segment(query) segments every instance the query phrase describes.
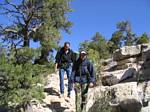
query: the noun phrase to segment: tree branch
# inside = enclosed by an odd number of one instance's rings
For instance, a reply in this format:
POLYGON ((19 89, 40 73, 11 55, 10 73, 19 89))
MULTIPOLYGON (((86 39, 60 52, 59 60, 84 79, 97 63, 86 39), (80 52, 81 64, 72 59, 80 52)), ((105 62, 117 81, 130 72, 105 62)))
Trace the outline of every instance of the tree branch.
POLYGON ((17 5, 11 3, 7 0, 4 1, 9 5, 13 7, 19 11, 19 9, 17 5))

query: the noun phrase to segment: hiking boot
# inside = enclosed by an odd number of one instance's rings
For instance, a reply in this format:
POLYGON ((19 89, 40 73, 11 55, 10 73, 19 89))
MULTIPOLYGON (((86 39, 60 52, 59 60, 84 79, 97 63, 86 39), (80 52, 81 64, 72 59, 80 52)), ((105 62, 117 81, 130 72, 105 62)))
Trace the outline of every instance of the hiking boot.
POLYGON ((68 93, 67 97, 70 98, 71 98, 70 93, 68 93))

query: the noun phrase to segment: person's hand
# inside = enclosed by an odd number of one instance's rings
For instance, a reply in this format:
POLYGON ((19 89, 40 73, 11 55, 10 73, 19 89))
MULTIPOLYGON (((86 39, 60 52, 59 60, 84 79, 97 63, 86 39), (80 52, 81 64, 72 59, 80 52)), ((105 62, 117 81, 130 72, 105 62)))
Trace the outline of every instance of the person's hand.
POLYGON ((94 86, 94 85, 91 81, 89 84, 89 88, 93 88, 94 86))
POLYGON ((55 67, 55 72, 57 72, 57 68, 58 64, 56 62, 55 67))

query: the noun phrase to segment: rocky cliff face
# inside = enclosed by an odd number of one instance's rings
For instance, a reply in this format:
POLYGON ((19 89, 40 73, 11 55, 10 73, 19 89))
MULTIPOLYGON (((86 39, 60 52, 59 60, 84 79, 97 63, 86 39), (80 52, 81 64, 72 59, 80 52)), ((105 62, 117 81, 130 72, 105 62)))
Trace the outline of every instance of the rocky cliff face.
POLYGON ((88 100, 87 107, 87 111, 94 107, 95 111, 100 112, 95 108, 99 108, 97 103, 97 107, 94 106, 96 101, 102 97, 100 94, 105 93, 111 93, 107 96, 111 96, 111 98, 109 102, 108 100, 109 106, 113 108, 112 111, 115 112, 141 112, 139 111, 146 112, 150 112, 149 102, 150 100, 150 44, 142 44, 144 45, 130 46, 126 46, 120 49, 116 50, 114 54, 113 53, 113 58, 111 59, 106 60, 103 62, 104 68, 100 75, 101 75, 101 81, 103 86, 96 87, 89 91, 89 99, 93 99, 92 100, 88 100), (96 96, 98 97, 96 99, 95 96, 96 96), (99 94, 100 96, 96 95, 99 94))

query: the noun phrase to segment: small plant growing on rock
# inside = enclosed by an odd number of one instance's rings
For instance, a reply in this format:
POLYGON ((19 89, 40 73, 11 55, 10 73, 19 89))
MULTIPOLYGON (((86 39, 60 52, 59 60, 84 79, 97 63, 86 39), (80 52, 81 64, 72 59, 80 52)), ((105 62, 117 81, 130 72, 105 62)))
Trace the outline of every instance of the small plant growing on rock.
POLYGON ((109 103, 111 100, 111 95, 108 93, 104 93, 101 97, 97 99, 93 105, 89 110, 88 112, 112 112, 112 108, 109 104, 109 103))

